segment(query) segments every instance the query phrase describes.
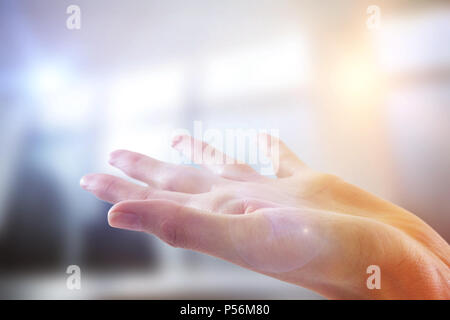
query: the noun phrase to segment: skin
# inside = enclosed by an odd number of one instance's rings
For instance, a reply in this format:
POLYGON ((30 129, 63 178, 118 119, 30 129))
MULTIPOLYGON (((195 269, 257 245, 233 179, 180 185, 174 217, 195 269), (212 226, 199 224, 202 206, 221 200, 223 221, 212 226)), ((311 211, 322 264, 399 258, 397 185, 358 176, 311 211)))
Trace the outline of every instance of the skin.
POLYGON ((239 164, 211 147, 188 136, 178 136, 173 141, 173 147, 202 167, 198 168, 165 163, 138 153, 122 150, 111 153, 109 162, 129 176, 143 182, 148 186, 141 186, 114 176, 103 174, 88 174, 81 179, 81 186, 102 200, 115 204, 108 213, 109 224, 113 227, 150 233, 175 247, 190 249, 218 257, 260 273, 310 289, 328 298, 337 299, 450 299, 450 246, 428 225, 410 212, 377 197, 332 175, 317 172, 307 166, 276 137, 263 136, 264 146, 276 169, 277 178, 262 176, 246 164, 239 164), (368 289, 366 282, 370 275, 366 271, 370 265, 379 265, 381 273, 381 289, 368 289), (198 152, 204 157, 193 156, 198 152))

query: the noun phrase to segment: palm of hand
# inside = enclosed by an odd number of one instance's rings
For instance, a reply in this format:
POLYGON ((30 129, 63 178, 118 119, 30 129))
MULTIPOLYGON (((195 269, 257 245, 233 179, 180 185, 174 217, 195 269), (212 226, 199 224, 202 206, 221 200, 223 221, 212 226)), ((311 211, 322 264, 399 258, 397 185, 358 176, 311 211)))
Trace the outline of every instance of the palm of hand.
POLYGON ((203 143, 200 153, 207 152, 215 157, 196 157, 193 152, 196 141, 184 135, 175 140, 174 147, 193 160, 202 159, 199 163, 206 170, 169 164, 133 152, 119 151, 112 153, 110 163, 123 171, 132 178, 145 182, 148 186, 141 186, 110 175, 98 174, 85 176, 81 184, 101 199, 116 204, 109 212, 109 221, 112 226, 153 233, 171 245, 201 251, 268 275, 312 289, 326 296, 336 298, 373 297, 411 297, 411 288, 426 291, 428 297, 450 294, 447 286, 444 291, 439 281, 426 282, 431 278, 449 278, 449 246, 432 229, 415 216, 333 176, 316 172, 306 166, 281 142, 272 137, 268 138, 268 153, 276 165, 277 179, 261 176, 248 165, 235 163, 226 156, 203 143), (398 277, 398 283, 384 282, 385 292, 369 291, 366 285, 366 268, 371 264, 379 265, 389 277, 398 277), (400 275, 412 273, 427 275, 418 279, 414 287, 400 275), (270 154, 275 142, 279 148, 279 154, 270 154))

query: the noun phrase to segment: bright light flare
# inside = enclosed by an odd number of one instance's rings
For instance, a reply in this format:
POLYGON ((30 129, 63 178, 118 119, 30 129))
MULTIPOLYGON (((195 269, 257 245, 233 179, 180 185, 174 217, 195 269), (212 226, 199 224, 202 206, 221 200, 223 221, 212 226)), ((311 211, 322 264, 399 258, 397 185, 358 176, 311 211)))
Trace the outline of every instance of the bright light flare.
POLYGON ((179 68, 175 67, 165 67, 155 70, 148 70, 122 75, 113 83, 111 90, 109 109, 109 113, 113 121, 139 120, 155 111, 167 109, 172 109, 182 104, 183 84, 183 74, 179 68))
POLYGON ((70 77, 66 69, 62 67, 54 65, 44 65, 37 68, 31 72, 30 79, 30 85, 33 93, 37 94, 37 95, 54 93, 66 86, 69 81, 70 77))
POLYGON ((274 92, 298 88, 306 82, 308 78, 308 61, 306 57, 306 52, 303 41, 297 37, 286 38, 263 45, 245 48, 238 51, 227 53, 214 58, 207 62, 205 76, 204 88, 206 97, 210 99, 233 96, 259 94, 262 92, 274 92))
POLYGON ((77 129, 82 128, 84 124, 89 123, 90 110, 91 104, 92 90, 83 78, 84 82, 78 81, 65 65, 56 64, 42 64, 31 71, 28 76, 29 89, 32 96, 38 109, 37 116, 43 128, 50 129, 57 127, 68 129, 68 128, 77 129))
POLYGON ((355 103, 359 105, 365 101, 367 101, 374 97, 380 85, 380 77, 375 65, 370 61, 361 57, 354 56, 350 56, 340 60, 333 73, 332 82, 334 94, 343 102, 349 105, 355 103))

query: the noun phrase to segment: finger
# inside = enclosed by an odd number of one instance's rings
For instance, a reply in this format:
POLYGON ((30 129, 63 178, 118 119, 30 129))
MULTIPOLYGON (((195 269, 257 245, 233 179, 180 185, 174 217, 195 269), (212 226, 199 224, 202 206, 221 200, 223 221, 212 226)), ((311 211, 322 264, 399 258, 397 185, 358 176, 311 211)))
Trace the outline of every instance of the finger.
POLYGON ((236 254, 233 241, 230 237, 229 231, 235 224, 246 224, 249 220, 243 217, 250 215, 224 215, 214 214, 188 207, 182 206, 170 201, 154 200, 148 201, 127 201, 117 204, 110 210, 108 218, 110 226, 132 230, 148 232, 155 235, 172 246, 195 250, 209 254, 230 261, 237 263, 241 263, 240 259, 236 254), (235 219, 240 217, 245 219, 235 219))
POLYGON ((242 181, 253 180, 261 176, 256 171, 248 165, 244 163, 240 163, 235 159, 228 156, 205 142, 193 138, 193 137, 186 135, 175 136, 172 142, 172 147, 180 152, 194 163, 200 165, 214 173, 225 178, 242 181))
POLYGON ((110 225, 114 227, 151 233, 173 246, 194 250, 209 254, 262 273, 286 280, 284 276, 289 272, 294 272, 296 283, 327 295, 340 288, 351 288, 347 293, 351 298, 359 291, 358 285, 365 290, 366 266, 374 264, 384 266, 389 270, 400 263, 402 256, 394 253, 405 251, 404 235, 393 228, 385 230, 385 225, 368 219, 315 210, 301 210, 294 208, 265 209, 256 213, 241 215, 217 215, 179 205, 171 201, 157 200, 148 201, 124 201, 112 207, 108 217, 110 225), (383 243, 389 243, 393 250, 387 250, 383 243))
POLYGON ((280 140, 276 137, 264 133, 259 135, 259 143, 262 148, 265 152, 267 156, 271 158, 272 164, 276 175, 280 178, 292 176, 296 172, 307 166, 280 140))
POLYGON ((144 187, 115 176, 104 174, 91 174, 83 176, 79 184, 86 190, 92 193, 98 198, 107 202, 114 203, 126 200, 164 199, 174 201, 181 204, 187 203, 190 198, 188 194, 160 190, 150 187, 144 187))
MULTIPOLYGON (((272 275, 281 274, 295 270, 300 270, 299 279, 305 286, 317 289, 317 282, 326 281, 325 277, 332 272, 334 277, 341 281, 354 282, 352 273, 359 268, 364 271, 368 261, 384 262, 378 260, 380 248, 376 249, 377 244, 371 245, 370 239, 381 236, 379 227, 367 220, 343 215, 337 215, 322 211, 305 211, 294 208, 270 208, 243 215, 218 215, 179 205, 171 201, 157 200, 148 201, 127 201, 117 204, 110 210, 108 218, 111 226, 131 230, 147 232, 155 235, 172 246, 189 249, 209 254, 257 271, 272 275), (368 250, 362 253, 361 248, 368 250), (347 271, 349 265, 353 266, 347 271)), ((387 235, 397 240, 396 235, 387 235)), ((393 256, 386 259, 392 260, 393 256)))
POLYGON ((113 203, 128 199, 146 199, 146 188, 114 176, 105 174, 87 174, 79 181, 82 188, 92 193, 97 197, 102 200, 113 203))
POLYGON ((138 153, 124 150, 118 150, 111 153, 109 163, 131 177, 144 182, 151 186, 157 187, 161 189, 180 192, 191 193, 199 193, 209 191, 213 182, 211 176, 200 170, 194 168, 166 163, 138 153))

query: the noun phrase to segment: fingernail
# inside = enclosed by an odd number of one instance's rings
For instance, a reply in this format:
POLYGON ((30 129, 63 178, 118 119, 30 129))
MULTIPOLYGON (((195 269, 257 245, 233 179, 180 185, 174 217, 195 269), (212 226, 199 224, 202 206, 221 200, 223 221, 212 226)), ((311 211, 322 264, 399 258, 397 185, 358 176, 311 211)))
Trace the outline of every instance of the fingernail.
POLYGON ((88 189, 89 184, 89 180, 87 176, 83 176, 80 180, 80 186, 84 189, 88 189))
POLYGON ((109 215, 109 222, 110 226, 117 228, 139 231, 141 230, 141 220, 139 215, 131 213, 115 212, 111 212, 109 215))
POLYGON ((122 153, 122 150, 117 150, 115 151, 114 151, 109 154, 109 158, 108 162, 111 164, 117 163, 117 159, 119 158, 122 153))

